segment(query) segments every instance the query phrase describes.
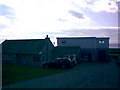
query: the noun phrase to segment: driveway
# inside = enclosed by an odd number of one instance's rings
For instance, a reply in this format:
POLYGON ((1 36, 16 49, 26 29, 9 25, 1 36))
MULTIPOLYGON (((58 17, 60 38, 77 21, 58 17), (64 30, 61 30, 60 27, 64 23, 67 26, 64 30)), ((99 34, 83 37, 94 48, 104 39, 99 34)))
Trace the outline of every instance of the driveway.
POLYGON ((118 80, 120 79, 118 77, 120 69, 116 64, 115 62, 108 62, 106 63, 83 63, 78 65, 73 68, 68 70, 68 72, 65 72, 58 74, 48 76, 35 79, 22 81, 17 83, 11 84, 4 86, 2 87, 5 88, 118 88, 119 84, 120 84, 118 80))

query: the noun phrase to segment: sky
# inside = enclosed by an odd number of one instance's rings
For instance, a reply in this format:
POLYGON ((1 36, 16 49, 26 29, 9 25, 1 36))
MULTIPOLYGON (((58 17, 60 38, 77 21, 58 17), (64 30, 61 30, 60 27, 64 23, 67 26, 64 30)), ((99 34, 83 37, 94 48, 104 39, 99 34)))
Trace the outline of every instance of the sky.
POLYGON ((54 41, 57 46, 57 42, 56 37, 110 37, 110 45, 113 45, 118 44, 118 13, 120 13, 119 8, 118 8, 120 0, 0 0, 0 43, 6 39, 44 39, 48 33, 48 35, 53 43, 54 41))

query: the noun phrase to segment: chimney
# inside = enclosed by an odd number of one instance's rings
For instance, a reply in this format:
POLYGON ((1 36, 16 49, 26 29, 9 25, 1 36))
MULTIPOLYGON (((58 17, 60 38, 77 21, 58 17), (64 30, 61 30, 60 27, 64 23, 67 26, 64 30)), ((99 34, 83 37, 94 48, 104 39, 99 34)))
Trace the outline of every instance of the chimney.
POLYGON ((47 34, 45 39, 50 39, 47 34))

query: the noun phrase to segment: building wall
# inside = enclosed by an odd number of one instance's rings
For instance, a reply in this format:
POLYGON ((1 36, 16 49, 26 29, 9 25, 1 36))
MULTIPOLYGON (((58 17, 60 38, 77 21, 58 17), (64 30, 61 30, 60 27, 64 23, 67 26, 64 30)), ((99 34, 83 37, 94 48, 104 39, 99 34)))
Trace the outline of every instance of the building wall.
POLYGON ((57 38, 58 47, 59 46, 69 46, 67 47, 72 46, 79 46, 81 50, 80 53, 81 51, 81 58, 79 58, 83 61, 93 61, 91 62, 98 61, 105 61, 109 59, 109 55, 108 57, 109 53, 108 51, 109 47, 109 38, 102 38, 90 37, 86 38, 87 37, 83 38, 57 38))
POLYGON ((96 48, 96 40, 93 36, 93 38, 57 38, 57 42, 58 46, 79 46, 81 48, 96 48))
POLYGON ((0 64, 2 64, 2 53, 0 53, 0 64))
POLYGON ((7 40, 2 43, 3 53, 7 53, 5 52, 9 53, 13 53, 28 54, 38 54, 38 53, 44 45, 45 44, 45 40, 44 39, 40 40, 39 39, 37 40, 7 40))
POLYGON ((96 49, 81 49, 81 59, 80 57, 81 61, 85 62, 83 61, 94 62, 96 61, 96 49))
POLYGON ((35 56, 31 54, 27 54, 13 53, 4 53, 2 59, 3 57, 3 64, 7 64, 16 65, 14 64, 19 65, 31 65, 33 62, 33 56, 35 56))
POLYGON ((108 61, 109 59, 109 49, 96 49, 96 53, 97 61, 104 62, 104 61, 108 61))
POLYGON ((96 53, 97 59, 97 61, 101 61, 102 62, 110 60, 109 59, 109 38, 97 38, 96 41, 96 45, 97 47, 96 49, 97 53, 96 51, 97 55, 96 53))
POLYGON ((66 55, 71 54, 75 54, 79 56, 79 58, 81 54, 80 53, 80 48, 78 47, 55 47, 52 52, 52 60, 53 62, 56 58, 66 55))
POLYGON ((89 38, 86 37, 84 38, 57 38, 57 42, 58 46, 79 46, 81 48, 85 48, 89 49, 90 47, 90 49, 101 48, 109 48, 109 38, 102 38, 88 37, 89 38))
MULTIPOLYGON (((42 44, 38 41, 40 40, 33 42, 26 43, 28 42, 26 41, 22 42, 22 44, 18 46, 17 45, 13 45, 12 47, 12 45, 13 44, 15 44, 14 40, 12 43, 12 44, 10 44, 10 43, 4 43, 3 49, 4 51, 2 58, 3 58, 3 64, 7 63, 9 64, 13 64, 26 65, 41 66, 44 61, 50 61, 51 59, 51 54, 52 50, 54 47, 51 42, 50 39, 45 39, 45 41, 44 45, 40 45, 42 44), (18 49, 21 49, 24 48, 24 50, 20 50, 20 53, 18 49), (23 45, 24 43, 24 42, 28 45, 23 45), (7 49, 8 46, 11 46, 11 47, 7 49), (34 44, 35 42, 35 46, 34 44), (29 45, 30 44, 32 45, 29 45), (8 50, 9 49, 11 50, 8 50)), ((41 41, 44 42, 44 40, 41 41)), ((19 42, 18 39, 17 41, 19 42)))
POLYGON ((109 47, 109 38, 96 38, 96 48, 99 49, 108 49, 109 47))
POLYGON ((51 61, 52 53, 52 49, 53 51, 54 47, 51 41, 50 42, 50 38, 46 38, 45 41, 46 39, 46 44, 42 50, 45 54, 46 56, 45 55, 46 59, 45 57, 45 62, 47 62, 51 61))

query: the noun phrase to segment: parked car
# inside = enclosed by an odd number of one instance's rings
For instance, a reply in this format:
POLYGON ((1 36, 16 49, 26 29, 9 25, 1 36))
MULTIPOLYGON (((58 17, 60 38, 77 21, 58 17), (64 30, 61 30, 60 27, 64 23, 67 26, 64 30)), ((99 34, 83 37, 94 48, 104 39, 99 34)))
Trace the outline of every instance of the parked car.
POLYGON ((81 63, 80 62, 80 60, 77 55, 73 54, 69 54, 64 56, 65 57, 72 61, 74 65, 81 63))
POLYGON ((62 58, 58 58, 54 61, 48 62, 43 64, 43 67, 46 68, 63 68, 61 69, 69 68, 73 66, 73 63, 68 59, 64 57, 62 58))

